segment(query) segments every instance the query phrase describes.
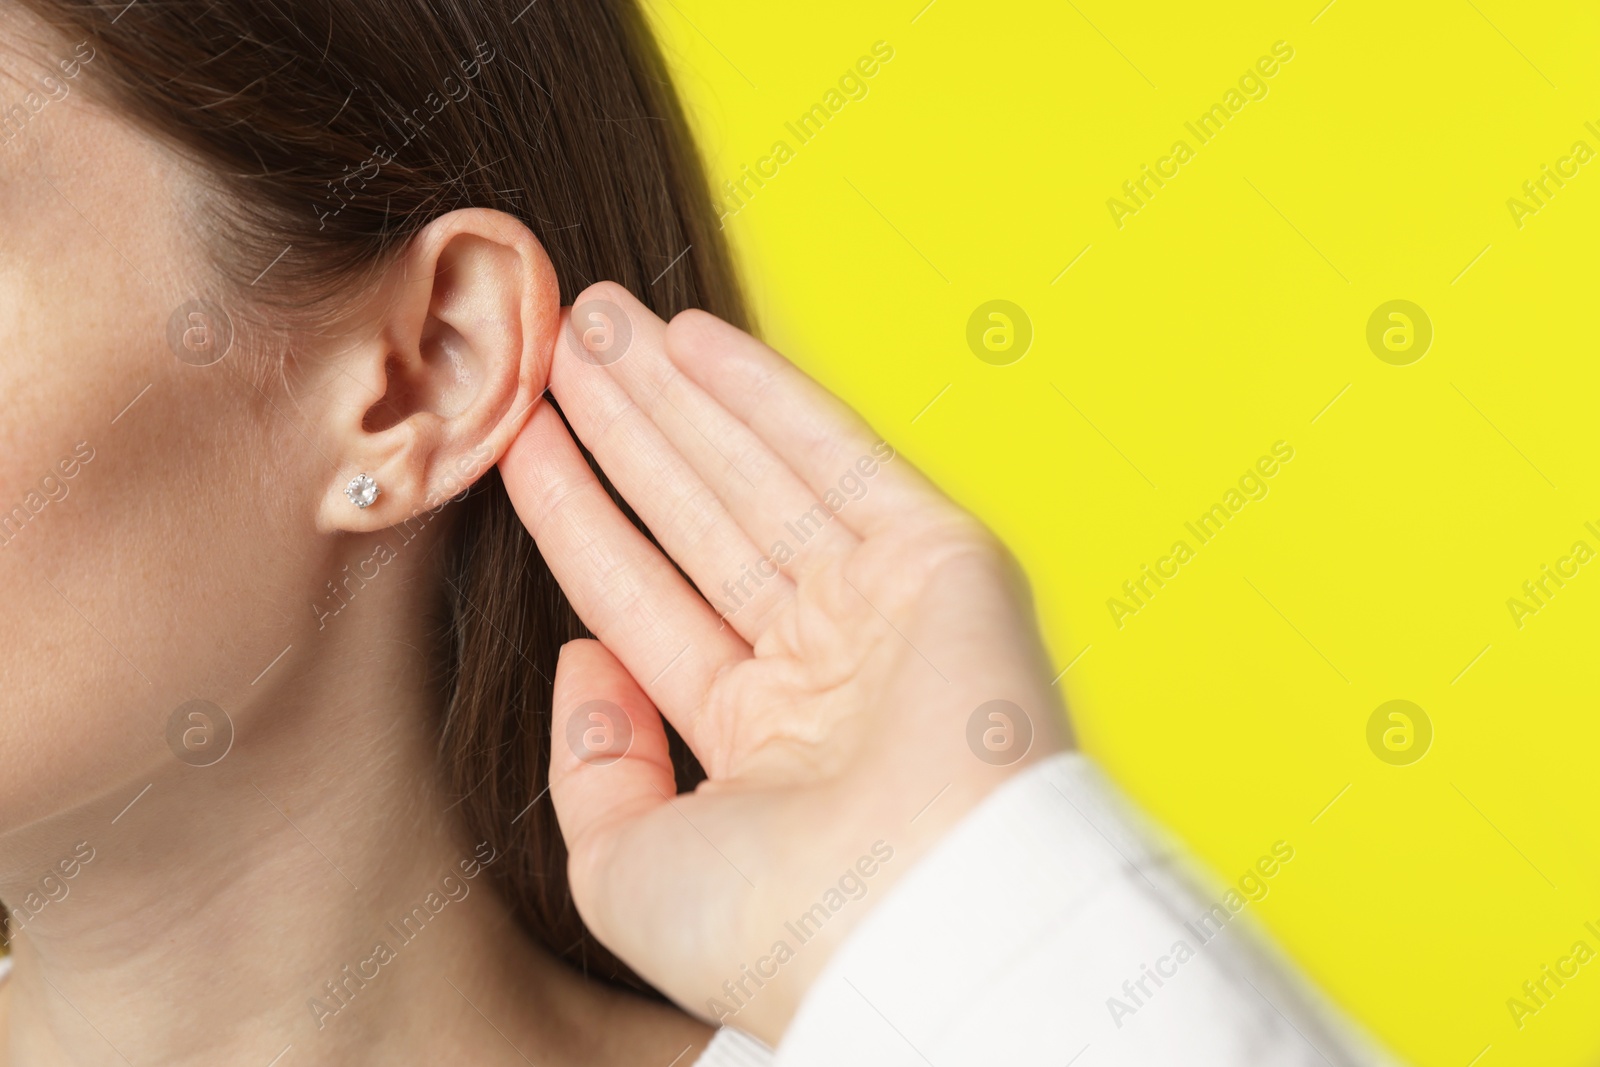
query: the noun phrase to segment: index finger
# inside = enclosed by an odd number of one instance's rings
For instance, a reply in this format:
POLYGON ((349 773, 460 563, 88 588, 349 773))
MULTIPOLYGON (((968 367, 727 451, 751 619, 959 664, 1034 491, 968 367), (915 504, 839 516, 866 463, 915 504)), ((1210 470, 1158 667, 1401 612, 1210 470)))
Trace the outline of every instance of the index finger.
POLYGON ((661 711, 696 751, 704 751, 707 739, 700 736, 701 710, 711 683, 722 669, 752 655, 751 650, 617 507, 588 466, 553 405, 541 402, 499 464, 509 497, 576 613, 615 655, 661 711))
POLYGON ((680 312, 667 327, 666 347, 673 364, 758 435, 848 527, 865 537, 956 506, 869 426, 860 415, 778 352, 736 327, 702 310, 680 312))

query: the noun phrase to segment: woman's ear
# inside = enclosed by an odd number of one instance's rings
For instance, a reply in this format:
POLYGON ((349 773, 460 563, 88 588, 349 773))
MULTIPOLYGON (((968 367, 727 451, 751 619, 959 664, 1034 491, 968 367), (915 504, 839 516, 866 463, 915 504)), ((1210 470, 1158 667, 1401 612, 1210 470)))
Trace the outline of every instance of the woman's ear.
POLYGON ((435 220, 413 238, 378 286, 373 304, 378 309, 332 361, 337 366, 323 396, 335 472, 322 495, 316 525, 324 532, 369 532, 398 524, 463 492, 505 452, 546 388, 560 317, 559 285, 546 250, 523 223, 501 211, 475 208, 454 211, 435 220), (376 484, 377 496, 364 508, 351 501, 346 489, 362 474, 376 484))

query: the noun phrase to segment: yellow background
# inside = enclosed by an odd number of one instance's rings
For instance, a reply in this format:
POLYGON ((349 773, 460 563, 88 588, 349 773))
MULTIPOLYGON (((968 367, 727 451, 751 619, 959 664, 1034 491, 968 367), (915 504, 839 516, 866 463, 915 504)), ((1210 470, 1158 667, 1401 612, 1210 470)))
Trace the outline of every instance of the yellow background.
POLYGON ((1279 838, 1297 850, 1253 911, 1318 983, 1400 1055, 1420 1065, 1580 1065, 1600 1054, 1600 961, 1591 962, 1519 1030, 1505 1002, 1581 938, 1600 951, 1600 859, 1594 847, 1600 562, 1591 562, 1518 629, 1505 602, 1581 539, 1600 549, 1600 482, 1595 467, 1594 249, 1600 220, 1600 161, 1589 163, 1519 228, 1505 202, 1583 139, 1600 151, 1600 16, 1588 5, 1476 0, 1225 5, 851 0, 757 7, 728 0, 653 0, 653 10, 718 184, 786 140, 795 155, 728 221, 767 338, 864 411, 883 433, 1012 543, 1035 579, 1061 679, 1084 746, 1223 878, 1235 878, 1279 838), (1367 718, 1391 698, 1422 706, 1436 731, 1430 751, 1409 767, 1382 763, 1366 745, 1367 718), (1368 316, 1393 298, 1420 304, 1436 331, 1425 357, 1406 367, 1380 362, 1365 340, 1368 316), (994 298, 1023 307, 1036 334, 1026 357, 1006 367, 982 363, 966 345, 968 316, 994 298), (1203 548, 1184 530, 1280 439, 1296 449, 1268 486, 1203 548), (1295 53, 1209 145, 1184 130, 1280 39, 1295 53), (807 145, 785 129, 881 39, 895 54, 807 145), (1172 581, 1118 629, 1106 602, 1181 537, 1199 550, 1172 581), (1198 151, 1120 230, 1105 202, 1182 137, 1198 151))

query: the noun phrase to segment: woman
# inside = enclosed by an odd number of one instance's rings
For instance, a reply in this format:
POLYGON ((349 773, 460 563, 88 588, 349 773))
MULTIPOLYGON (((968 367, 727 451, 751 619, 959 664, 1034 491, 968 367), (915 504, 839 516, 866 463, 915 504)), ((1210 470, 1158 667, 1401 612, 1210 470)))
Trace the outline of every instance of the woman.
POLYGON ((1154 1008, 1137 936, 1166 937, 1168 888, 1067 739, 1022 575, 996 542, 840 404, 743 332, 742 303, 663 64, 634 5, 400 0, 6 0, 0 7, 0 292, 7 356, 1 363, 0 568, 9 608, 0 627, 0 884, 12 957, 0 994, 0 1063, 759 1063, 780 1043, 779 1062, 1056 1062, 1103 1031, 1106 1063, 1181 1047, 1193 1062, 1297 1062, 1314 1047, 1244 993, 1222 948, 1205 955, 1139 1033, 1109 1002, 1154 1008), (973 1021, 948 999, 978 977, 1012 1016, 973 1021), (1040 970, 1023 949, 1069 954, 1040 970))

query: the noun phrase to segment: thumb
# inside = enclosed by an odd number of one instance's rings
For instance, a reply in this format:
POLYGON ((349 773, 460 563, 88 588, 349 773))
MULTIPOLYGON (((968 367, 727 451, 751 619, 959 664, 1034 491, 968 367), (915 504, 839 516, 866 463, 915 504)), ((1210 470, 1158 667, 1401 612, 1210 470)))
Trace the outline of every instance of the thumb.
POLYGON ((581 639, 568 642, 561 649, 554 678, 551 757, 549 784, 552 803, 569 852, 569 877, 579 909, 595 900, 585 887, 597 885, 619 832, 637 818, 670 800, 677 790, 662 719, 642 689, 611 652, 597 640, 581 639))

